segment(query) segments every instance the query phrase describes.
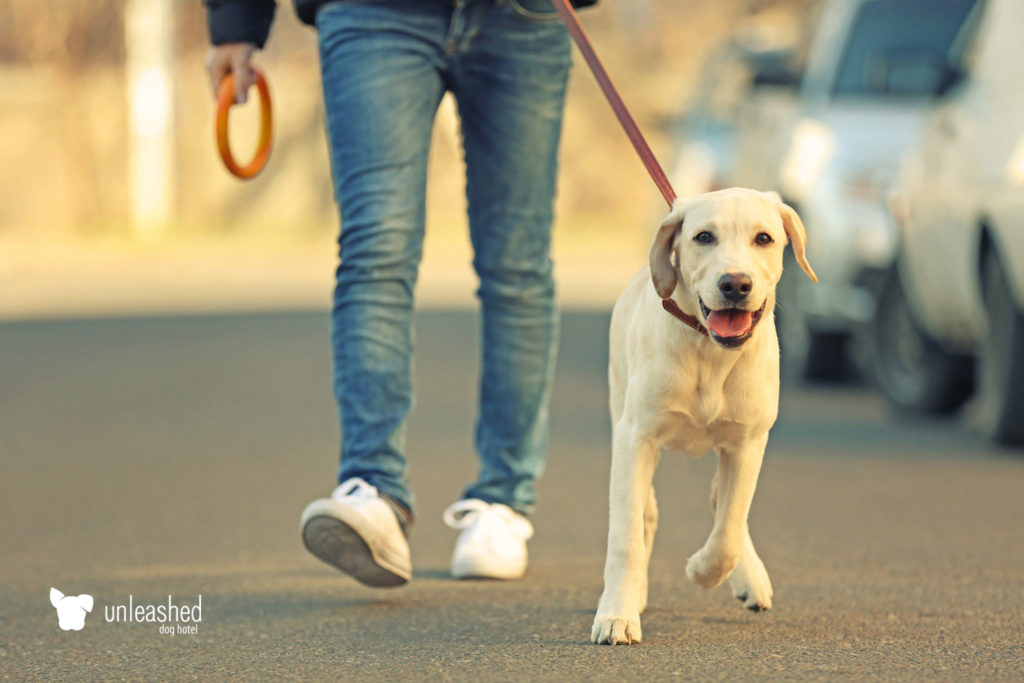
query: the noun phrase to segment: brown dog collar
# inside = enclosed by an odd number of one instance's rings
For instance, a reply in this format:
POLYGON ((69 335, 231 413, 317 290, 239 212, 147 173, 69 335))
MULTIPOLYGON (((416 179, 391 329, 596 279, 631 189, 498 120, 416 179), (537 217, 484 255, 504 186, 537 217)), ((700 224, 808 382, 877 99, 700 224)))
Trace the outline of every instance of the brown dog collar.
POLYGON ((707 329, 701 324, 697 318, 684 312, 673 299, 667 298, 662 300, 662 305, 665 310, 674 317, 704 336, 709 336, 707 329))

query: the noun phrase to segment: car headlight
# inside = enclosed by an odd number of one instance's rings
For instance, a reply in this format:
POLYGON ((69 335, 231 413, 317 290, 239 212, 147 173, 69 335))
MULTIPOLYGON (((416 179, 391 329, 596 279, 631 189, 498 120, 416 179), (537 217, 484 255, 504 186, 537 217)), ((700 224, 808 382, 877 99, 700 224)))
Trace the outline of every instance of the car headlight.
POLYGON ((783 159, 781 170, 780 184, 783 191, 788 197, 799 199, 811 186, 835 151, 835 137, 830 128, 818 120, 804 118, 799 120, 795 125, 790 145, 783 159))
POLYGON ((1006 170, 1008 178, 1013 185, 1024 185, 1024 137, 1023 135, 1017 144, 1014 152, 1007 164, 1006 170))

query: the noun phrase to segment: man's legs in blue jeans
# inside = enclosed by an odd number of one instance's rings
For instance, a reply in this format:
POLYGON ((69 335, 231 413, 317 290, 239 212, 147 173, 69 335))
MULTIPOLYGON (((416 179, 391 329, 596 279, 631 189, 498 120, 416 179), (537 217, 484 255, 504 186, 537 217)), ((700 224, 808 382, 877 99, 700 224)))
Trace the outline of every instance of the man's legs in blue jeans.
POLYGON ((458 104, 466 152, 468 201, 475 268, 480 280, 478 294, 482 309, 482 365, 475 444, 482 465, 477 481, 465 490, 464 497, 500 503, 529 515, 536 502, 535 483, 543 471, 546 453, 550 390, 557 348, 558 322, 550 249, 558 149, 566 84, 571 58, 569 37, 560 21, 525 19, 503 7, 488 6, 481 29, 466 49, 452 57, 450 85, 458 104))
POLYGON ((351 3, 324 7, 317 16, 326 113, 336 197, 341 208, 340 258, 332 317, 334 384, 342 433, 340 483, 357 476, 409 508, 412 500, 407 486, 404 444, 405 421, 412 406, 411 370, 413 291, 420 261, 424 227, 427 160, 434 115, 444 91, 438 42, 447 23, 435 12, 411 12, 382 5, 351 3))
POLYGON ((341 257, 332 319, 336 393, 342 430, 341 482, 357 476, 407 506, 412 502, 405 478, 404 425, 412 403, 410 375, 412 294, 422 246, 427 155, 434 113, 446 86, 458 100, 465 141, 471 230, 483 312, 483 363, 476 445, 482 464, 478 481, 467 489, 464 496, 502 503, 527 514, 535 503, 534 483, 544 467, 549 395, 558 335, 550 255, 550 231, 562 106, 570 58, 568 37, 560 23, 526 18, 505 3, 475 0, 455 9, 442 2, 388 2, 326 4, 317 17, 335 189, 342 210, 341 257))

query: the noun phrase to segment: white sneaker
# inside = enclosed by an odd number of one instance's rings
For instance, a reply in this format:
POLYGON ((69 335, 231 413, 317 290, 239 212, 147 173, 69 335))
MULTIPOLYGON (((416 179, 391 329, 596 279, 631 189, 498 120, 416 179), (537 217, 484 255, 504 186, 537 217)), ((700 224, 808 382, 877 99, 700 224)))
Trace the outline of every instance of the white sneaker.
POLYGON ((451 574, 456 578, 468 578, 517 579, 524 575, 527 564, 526 541, 531 538, 534 532, 532 525, 528 520, 505 505, 496 503, 490 504, 478 499, 464 499, 453 503, 444 511, 443 518, 448 527, 461 530, 455 546, 451 564, 451 574))
POLYGON ((377 587, 392 587, 407 583, 411 578, 411 557, 407 540, 392 505, 379 495, 377 489, 359 478, 352 478, 339 485, 328 498, 314 500, 303 511, 301 519, 301 534, 305 547, 315 556, 367 585, 377 587))

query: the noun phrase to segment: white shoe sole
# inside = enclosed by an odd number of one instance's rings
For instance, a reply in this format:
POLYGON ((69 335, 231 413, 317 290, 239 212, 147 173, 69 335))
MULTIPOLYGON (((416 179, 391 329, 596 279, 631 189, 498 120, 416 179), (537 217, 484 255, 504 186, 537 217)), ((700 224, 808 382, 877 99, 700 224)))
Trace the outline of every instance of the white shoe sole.
POLYGON ((312 502, 304 510, 301 521, 301 533, 304 545, 310 553, 366 585, 374 587, 398 587, 411 581, 411 567, 379 544, 358 511, 335 505, 335 500, 321 499, 312 502))
POLYGON ((522 578, 525 574, 527 563, 499 563, 486 558, 472 557, 453 558, 450 570, 453 577, 457 579, 483 579, 514 580, 522 578))

